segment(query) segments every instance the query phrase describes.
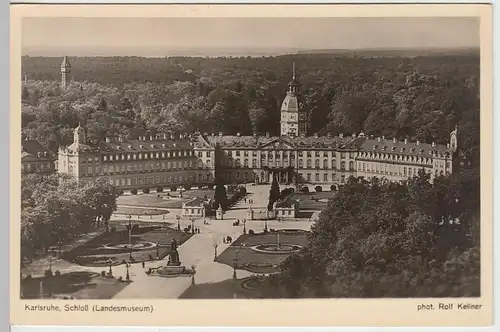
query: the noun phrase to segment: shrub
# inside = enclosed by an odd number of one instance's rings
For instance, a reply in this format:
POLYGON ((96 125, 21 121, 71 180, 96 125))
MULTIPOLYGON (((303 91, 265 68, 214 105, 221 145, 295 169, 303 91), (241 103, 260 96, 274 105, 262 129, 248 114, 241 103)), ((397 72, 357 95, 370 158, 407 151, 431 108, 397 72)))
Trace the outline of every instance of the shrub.
POLYGON ((316 186, 315 189, 316 192, 322 192, 322 187, 320 186, 316 186))
POLYGON ((252 235, 256 234, 255 233, 253 229, 250 229, 248 232, 248 234, 252 235))
POLYGON ((49 269, 45 270, 45 274, 44 272, 45 277, 52 277, 53 275, 53 273, 51 269, 49 269))
POLYGON ((142 190, 144 194, 149 194, 150 193, 150 189, 148 188, 143 188, 143 190, 142 190))
POLYGON ((133 195, 137 195, 138 191, 138 190, 134 188, 134 189, 131 190, 131 194, 133 195))
POLYGON ((131 263, 134 263, 136 261, 134 257, 131 257, 130 260, 131 263))
POLYGON ((191 184, 184 184, 184 186, 183 186, 185 190, 190 190, 191 188, 191 184))
POLYGON ((150 254, 149 253, 148 258, 149 260, 153 260, 153 256, 150 254))
POLYGON ((32 275, 30 274, 28 274, 25 278, 25 280, 31 280, 32 279, 32 275))
POLYGON ((301 188, 301 191, 304 193, 308 193, 309 192, 309 188, 306 186, 305 186, 301 188))
POLYGON ((61 272, 58 270, 56 270, 55 275, 56 277, 60 277, 61 276, 61 272))
POLYGON ((121 276, 117 279, 121 282, 123 281, 123 277, 121 276))
POLYGON ((126 260, 122 260, 121 264, 126 264, 127 263, 126 260))
POLYGON ((163 187, 158 187, 156 191, 158 192, 156 193, 159 193, 163 192, 163 187))
POLYGON ((174 185, 170 187, 170 190, 173 192, 177 191, 177 186, 174 185))
POLYGON ((139 226, 138 224, 134 224, 132 227, 131 232, 137 234, 139 231, 139 226))
POLYGON ((111 231, 112 233, 116 232, 116 227, 114 226, 111 227, 111 231))
POLYGON ((119 191, 119 196, 123 196, 124 195, 124 191, 122 190, 119 191))
POLYGON ((104 277, 106 276, 106 271, 101 271, 101 276, 104 277))
POLYGON ((336 185, 331 185, 330 188, 331 191, 336 191, 337 189, 336 185))

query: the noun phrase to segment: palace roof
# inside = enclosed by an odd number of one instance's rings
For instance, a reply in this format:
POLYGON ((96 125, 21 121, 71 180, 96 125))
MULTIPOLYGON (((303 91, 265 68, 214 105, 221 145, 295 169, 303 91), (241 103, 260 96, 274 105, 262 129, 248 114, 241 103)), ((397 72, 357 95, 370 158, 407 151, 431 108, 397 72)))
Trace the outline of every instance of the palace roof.
POLYGON ((51 151, 36 140, 22 140, 22 146, 21 157, 22 161, 53 161, 57 159, 57 156, 51 151))
POLYGON ((370 152, 385 153, 406 155, 423 156, 428 157, 433 155, 433 153, 445 158, 446 154, 451 155, 453 151, 448 147, 444 145, 432 144, 418 142, 414 142, 391 140, 380 138, 376 139, 365 139, 361 142, 360 149, 363 152, 370 152))
POLYGON ((211 145, 219 144, 222 148, 231 149, 255 149, 259 148, 282 149, 334 149, 357 148, 357 146, 350 146, 353 139, 352 137, 330 136, 316 136, 298 137, 276 136, 272 137, 255 135, 253 136, 240 136, 224 135, 220 136, 217 135, 213 136, 206 136, 205 140, 211 145))
POLYGON ((169 139, 147 140, 144 139, 140 140, 125 140, 113 142, 102 142, 100 145, 100 152, 112 152, 116 153, 125 152, 151 152, 171 150, 173 151, 184 150, 191 150, 192 146, 188 139, 184 139, 168 140, 169 139))

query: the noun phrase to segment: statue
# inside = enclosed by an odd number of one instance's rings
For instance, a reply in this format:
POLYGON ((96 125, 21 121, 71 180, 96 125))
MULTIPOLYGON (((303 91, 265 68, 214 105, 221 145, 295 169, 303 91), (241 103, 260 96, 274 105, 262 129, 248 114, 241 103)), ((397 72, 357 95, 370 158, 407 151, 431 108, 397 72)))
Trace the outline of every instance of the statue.
POLYGON ((171 251, 169 256, 169 260, 167 264, 167 265, 172 266, 180 266, 179 254, 177 250, 177 243, 175 239, 173 239, 171 243, 171 251))

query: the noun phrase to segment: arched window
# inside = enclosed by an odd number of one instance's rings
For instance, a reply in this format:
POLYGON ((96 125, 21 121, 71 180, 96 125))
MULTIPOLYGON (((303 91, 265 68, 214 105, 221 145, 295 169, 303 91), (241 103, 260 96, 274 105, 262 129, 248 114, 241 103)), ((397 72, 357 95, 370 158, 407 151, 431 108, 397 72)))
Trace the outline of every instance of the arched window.
POLYGON ((206 166, 209 167, 211 166, 211 161, 212 160, 208 159, 206 161, 206 166))
POLYGON ((354 165, 353 161, 350 161, 349 164, 349 170, 354 170, 354 165))
POLYGON ((302 168, 303 166, 303 160, 301 159, 299 159, 299 167, 302 168))
POLYGON ((323 164, 323 168, 326 169, 328 168, 328 160, 326 159, 324 159, 323 164))
POLYGON ((311 168, 312 167, 312 163, 310 159, 308 159, 307 162, 307 168, 311 168))
POLYGON ((252 168, 256 168, 257 166, 257 161, 258 160, 254 159, 252 161, 252 168))
POLYGON ((342 160, 341 163, 341 170, 344 171, 345 169, 345 161, 342 160))
POLYGON ((248 167, 248 160, 246 157, 244 160, 244 167, 248 167))
POLYGON ((320 166, 319 159, 316 159, 315 162, 315 168, 319 168, 320 166))

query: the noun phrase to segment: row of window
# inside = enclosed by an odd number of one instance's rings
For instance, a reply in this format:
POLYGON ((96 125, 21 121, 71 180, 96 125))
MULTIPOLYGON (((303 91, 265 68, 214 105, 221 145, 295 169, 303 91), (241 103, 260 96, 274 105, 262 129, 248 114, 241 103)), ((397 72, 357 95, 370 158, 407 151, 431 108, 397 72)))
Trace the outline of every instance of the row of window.
MULTIPOLYGON (((261 151, 260 154, 261 159, 266 159, 266 157, 269 159, 288 159, 289 156, 291 160, 296 158, 296 152, 292 151, 288 152, 284 151, 266 151, 268 152, 261 151)), ((314 155, 314 156, 319 158, 324 157, 328 157, 329 152, 325 151, 298 151, 297 153, 299 157, 303 157, 305 153, 305 155, 310 158, 314 155)), ((254 156, 258 156, 258 151, 253 150, 253 151, 228 150, 228 157, 234 156, 239 157, 242 155, 246 157, 250 155, 254 156)), ((341 159, 345 159, 348 154, 352 158, 356 158, 356 153, 352 152, 348 153, 342 152, 340 155, 341 159)), ((335 158, 335 151, 333 151, 333 158, 335 158)), ((201 157, 200 152, 199 152, 198 156, 201 157)))
POLYGON ((48 163, 38 163, 28 164, 22 163, 22 170, 25 171, 45 170, 50 170, 55 168, 54 164, 52 163, 46 162, 48 163))
MULTIPOLYGON (((359 171, 375 173, 394 175, 412 176, 416 176, 420 167, 406 167, 398 165, 394 165, 377 163, 358 163, 358 169, 359 171)), ((427 169, 427 173, 431 173, 431 168, 427 169)), ((435 174, 438 175, 438 170, 435 170, 435 174)), ((449 163, 447 163, 447 167, 449 167, 449 163)), ((442 170, 440 174, 444 174, 442 170)))
MULTIPOLYGON (((267 162, 264 160, 260 160, 260 167, 274 167, 272 166, 281 167, 296 167, 295 160, 287 161, 277 161, 273 162, 271 161, 267 162)), ((329 163, 328 159, 324 159, 322 165, 322 169, 332 169, 337 170, 336 160, 331 160, 331 163, 329 163)), ((238 158, 237 160, 227 160, 225 166, 232 168, 238 168, 242 167, 241 162, 238 158)), ((321 169, 320 159, 315 160, 314 168, 321 169)), ((250 167, 255 168, 259 167, 257 163, 257 159, 253 159, 250 167)), ((244 158, 243 163, 243 167, 248 169, 249 165, 249 160, 244 158)), ((306 163, 306 168, 313 168, 312 164, 312 160, 308 159, 306 163)), ((298 167, 303 169, 304 164, 302 159, 298 159, 298 167)), ((340 166, 341 170, 346 170, 346 165, 345 161, 341 161, 340 166)), ((350 161, 348 165, 350 170, 354 169, 354 162, 350 161)))
MULTIPOLYGON (((150 159, 170 158, 185 157, 194 156, 194 151, 190 150, 182 150, 180 151, 169 151, 153 152, 131 153, 113 154, 107 155, 103 155, 103 161, 137 160, 150 159)), ((89 157, 88 160, 91 163, 93 159, 98 162, 98 157, 89 157)))
POLYGON ((117 179, 111 179, 109 180, 111 184, 120 187, 128 186, 149 185, 156 185, 160 184, 164 185, 173 184, 180 184, 190 182, 194 182, 199 181, 197 182, 213 180, 211 174, 199 174, 198 177, 192 175, 188 176, 186 175, 172 176, 162 175, 158 176, 125 178, 117 179))
MULTIPOLYGON (((123 165, 114 164, 108 165, 103 165, 102 170, 103 174, 130 173, 145 172, 152 172, 164 170, 188 170, 195 169, 195 165, 194 161, 188 161, 184 160, 186 161, 182 161, 147 163, 146 164, 140 163, 141 164, 123 165)), ((87 166, 87 175, 100 174, 101 168, 98 164, 93 166, 87 166)), ((210 168, 211 164, 209 159, 205 165, 199 160, 197 167, 199 169, 206 168, 210 168)), ((72 169, 70 165, 70 173, 72 169)), ((82 173, 84 169, 82 166, 82 173)))

